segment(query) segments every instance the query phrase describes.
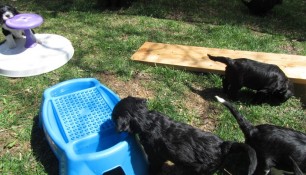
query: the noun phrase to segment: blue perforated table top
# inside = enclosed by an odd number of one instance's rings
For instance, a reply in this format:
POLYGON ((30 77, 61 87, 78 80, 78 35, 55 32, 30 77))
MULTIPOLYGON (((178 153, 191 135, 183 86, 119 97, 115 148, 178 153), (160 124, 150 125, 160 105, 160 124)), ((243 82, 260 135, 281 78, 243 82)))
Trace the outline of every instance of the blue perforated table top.
POLYGON ((68 142, 80 139, 94 133, 100 132, 101 129, 105 129, 109 128, 114 127, 112 122, 110 119, 112 110, 106 102, 101 93, 96 86, 92 88, 86 89, 58 97, 52 98, 52 104, 58 121, 62 127, 62 131, 64 134, 64 139, 68 142))

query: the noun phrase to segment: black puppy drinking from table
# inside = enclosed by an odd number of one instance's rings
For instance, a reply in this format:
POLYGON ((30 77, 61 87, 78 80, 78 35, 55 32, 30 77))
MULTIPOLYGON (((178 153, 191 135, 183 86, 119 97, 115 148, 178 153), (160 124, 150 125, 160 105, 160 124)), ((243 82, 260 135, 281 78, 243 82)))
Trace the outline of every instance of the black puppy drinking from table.
POLYGON ((216 95, 217 100, 227 107, 233 115, 237 121, 245 137, 245 143, 249 145, 256 150, 257 157, 258 161, 258 165, 255 172, 255 175, 265 175, 269 173, 271 168, 274 167, 281 170, 290 171, 294 171, 296 175, 301 175, 301 171, 302 172, 306 173, 306 136, 304 133, 290 129, 277 126, 273 125, 265 124, 255 126, 245 119, 245 117, 236 110, 232 105, 232 104, 217 96, 216 95))
POLYGON ((2 32, 4 35, 8 44, 9 48, 14 48, 16 47, 16 43, 14 38, 23 38, 23 30, 17 30, 11 29, 6 26, 5 21, 13 17, 19 13, 15 8, 9 5, 0 5, 0 23, 2 27, 2 32))
POLYGON ((149 110, 145 99, 133 97, 130 96, 123 99, 114 107, 112 114, 112 118, 118 131, 121 132, 128 132, 134 134, 138 134, 141 143, 148 157, 150 174, 155 174, 161 171, 162 166, 165 161, 169 160, 183 170, 184 174, 203 175, 210 175, 222 168, 222 163, 230 153, 245 153, 249 158, 249 165, 247 174, 251 175, 255 170, 257 163, 256 152, 250 147, 243 143, 224 141, 217 136, 209 132, 205 132, 201 130, 184 123, 176 122, 170 119, 166 116, 156 111, 149 110))
POLYGON ((209 59, 220 62, 226 64, 225 73, 225 77, 223 80, 223 91, 232 99, 236 99, 238 92, 242 87, 246 87, 253 90, 257 90, 257 97, 256 101, 262 101, 263 98, 272 99, 279 102, 284 102, 293 95, 293 86, 282 70, 278 66, 271 64, 263 63, 256 61, 244 58, 233 59, 226 57, 216 56, 212 56, 208 54, 209 59))

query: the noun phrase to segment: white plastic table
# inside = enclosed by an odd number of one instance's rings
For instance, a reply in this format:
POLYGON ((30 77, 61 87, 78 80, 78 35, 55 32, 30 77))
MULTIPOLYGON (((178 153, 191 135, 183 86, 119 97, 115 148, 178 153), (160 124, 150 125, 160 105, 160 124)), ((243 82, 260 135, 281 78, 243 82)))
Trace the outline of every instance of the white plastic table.
POLYGON ((15 41, 17 46, 14 48, 10 48, 7 42, 0 45, 0 75, 4 76, 13 77, 24 77, 37 75, 49 72, 58 68, 62 66, 68 62, 72 57, 74 53, 74 49, 70 41, 66 38, 62 36, 54 34, 33 34, 31 29, 39 26, 43 23, 43 19, 40 15, 34 14, 19 14, 5 21, 7 26, 7 27, 18 30, 24 30, 25 34, 25 38, 16 38, 15 41), (39 41, 39 44, 36 42, 39 41))
POLYGON ((30 48, 25 48, 25 38, 15 39, 17 47, 12 49, 8 47, 8 43, 6 42, 0 46, 0 75, 10 77, 24 77, 38 75, 52 71, 66 64, 72 57, 74 53, 74 49, 71 42, 66 38, 62 36, 54 34, 35 34, 35 38, 41 42, 34 47, 30 48))

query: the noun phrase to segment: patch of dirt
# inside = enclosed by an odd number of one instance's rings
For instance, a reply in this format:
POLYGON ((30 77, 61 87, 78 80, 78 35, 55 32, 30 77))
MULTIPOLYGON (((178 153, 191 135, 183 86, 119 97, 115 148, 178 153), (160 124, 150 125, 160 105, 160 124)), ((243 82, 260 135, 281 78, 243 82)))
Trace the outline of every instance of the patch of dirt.
MULTIPOLYGON (((101 72, 97 78, 102 83, 111 89, 118 94, 120 98, 124 98, 128 96, 132 96, 150 99, 154 97, 154 92, 146 87, 145 84, 149 83, 153 79, 147 74, 139 73, 134 75, 132 79, 128 81, 124 81, 119 79, 115 74, 108 72, 101 72)), ((198 116, 199 121, 192 121, 188 124, 190 124, 201 129, 205 131, 214 131, 216 124, 216 120, 209 115, 212 111, 214 113, 210 107, 209 103, 199 94, 193 92, 185 93, 186 98, 184 99, 185 105, 187 109, 192 109, 198 116)), ((201 91, 198 86, 196 90, 201 91)))
MULTIPOLYGON (((149 75, 140 73, 136 74, 131 80, 127 81, 120 80, 115 74, 108 72, 101 72, 97 78, 102 83, 111 89, 118 94, 120 98, 124 98, 128 96, 133 96, 150 99, 154 97, 154 92, 146 87, 145 84, 149 83, 152 79, 149 75)), ((189 92, 185 94, 186 98, 184 99, 185 107, 192 110, 199 116, 197 121, 192 121, 188 124, 190 124, 201 129, 205 131, 210 131, 210 132, 214 130, 216 126, 216 120, 212 116, 207 114, 215 113, 215 111, 211 108, 209 104, 201 95, 202 90, 198 87, 196 87, 198 93, 193 92, 189 92)))
POLYGON ((293 42, 288 42, 290 43, 287 43, 283 45, 280 46, 280 48, 284 50, 289 52, 291 54, 298 54, 298 52, 296 48, 295 47, 293 42))
POLYGON ((125 81, 121 80, 114 75, 114 74, 107 72, 102 72, 97 79, 102 83, 119 95, 120 98, 124 98, 128 96, 132 96, 144 98, 152 98, 154 95, 154 93, 144 86, 142 85, 146 83, 151 80, 150 79, 147 75, 143 74, 136 74, 138 75, 131 80, 127 81, 125 81))
POLYGON ((214 130, 216 126, 216 121, 209 115, 207 114, 210 114, 211 110, 209 103, 198 94, 191 92, 187 94, 186 93, 186 97, 185 104, 188 109, 191 109, 195 111, 195 113, 199 115, 199 122, 197 123, 189 123, 192 125, 201 129, 201 130, 210 132, 214 130))
POLYGON ((30 149, 30 146, 28 142, 24 142, 19 140, 18 137, 18 133, 20 133, 21 126, 15 126, 10 129, 4 129, 0 130, 0 157, 1 157, 6 154, 8 154, 14 156, 19 156, 20 160, 22 155, 22 154, 26 152, 30 149))

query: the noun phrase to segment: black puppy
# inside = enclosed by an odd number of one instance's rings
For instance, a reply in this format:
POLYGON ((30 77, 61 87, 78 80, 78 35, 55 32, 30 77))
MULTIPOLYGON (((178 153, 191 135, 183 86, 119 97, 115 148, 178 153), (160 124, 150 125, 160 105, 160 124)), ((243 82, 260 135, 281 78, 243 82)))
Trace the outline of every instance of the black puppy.
POLYGON ((214 56, 208 55, 211 60, 220 62, 226 64, 225 74, 225 78, 223 80, 223 89, 226 94, 232 99, 236 99, 238 91, 243 87, 246 87, 257 91, 258 94, 257 97, 265 96, 269 98, 272 97, 272 99, 283 102, 285 101, 293 95, 293 86, 282 70, 276 65, 263 63, 245 58, 233 59, 226 57, 214 56))
MULTIPOLYGON (((6 20, 11 18, 20 13, 13 7, 9 5, 0 5, 0 23, 2 27, 2 32, 4 35, 8 44, 9 48, 14 48, 16 47, 16 43, 14 39, 15 38, 23 38, 23 30, 16 30, 8 28, 5 23, 6 20)), ((33 29, 32 32, 34 32, 33 29)))
POLYGON ((248 0, 242 0, 242 1, 248 8, 251 12, 252 13, 256 15, 263 15, 265 14, 272 9, 275 5, 282 4, 282 0, 252 0, 246 1, 248 0))
POLYGON ((243 143, 224 141, 217 136, 211 133, 202 131, 186 124, 173 121, 159 112, 153 111, 149 111, 145 99, 133 97, 129 97, 122 99, 114 108, 112 114, 112 118, 119 132, 128 132, 134 134, 138 134, 141 143, 148 157, 150 174, 155 174, 161 171, 161 167, 165 161, 169 160, 182 169, 185 174, 202 175, 209 175, 220 169, 225 158, 231 153, 246 153, 249 157, 250 162, 247 174, 251 175, 255 170, 257 163, 256 152, 250 147, 243 143))
POLYGON ((297 175, 301 175, 301 171, 305 173, 306 171, 306 134, 290 129, 272 125, 265 124, 254 126, 241 114, 232 106, 232 104, 217 96, 215 97, 229 109, 234 116, 238 123, 245 137, 245 143, 249 145, 256 150, 257 157, 258 161, 258 165, 255 172, 255 175, 264 175, 268 174, 271 168, 274 167, 281 170, 290 171, 294 171, 297 175))

